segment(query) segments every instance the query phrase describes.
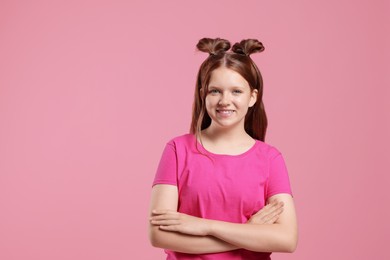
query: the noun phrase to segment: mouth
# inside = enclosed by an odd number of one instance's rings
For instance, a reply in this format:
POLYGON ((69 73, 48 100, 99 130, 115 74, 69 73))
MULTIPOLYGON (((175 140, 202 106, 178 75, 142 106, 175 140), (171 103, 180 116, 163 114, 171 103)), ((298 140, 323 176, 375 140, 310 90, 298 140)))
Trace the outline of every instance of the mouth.
POLYGON ((234 110, 217 110, 219 109, 216 110, 218 114, 225 116, 229 116, 230 115, 234 112, 236 111, 234 110))

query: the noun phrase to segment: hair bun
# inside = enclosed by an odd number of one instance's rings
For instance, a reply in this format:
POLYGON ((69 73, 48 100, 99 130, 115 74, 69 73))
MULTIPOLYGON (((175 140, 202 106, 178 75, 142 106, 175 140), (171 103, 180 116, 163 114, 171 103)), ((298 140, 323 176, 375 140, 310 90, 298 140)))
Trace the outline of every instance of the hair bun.
POLYGON ((252 54, 253 53, 260 52, 264 51, 264 47, 262 43, 256 39, 245 39, 247 40, 243 40, 239 43, 235 43, 232 48, 232 51, 236 53, 241 54, 248 56, 252 54))
POLYGON ((196 46, 198 50, 209 53, 211 55, 216 55, 226 51, 229 50, 231 45, 230 42, 224 39, 218 38, 213 39, 209 38, 202 38, 198 43, 196 46))

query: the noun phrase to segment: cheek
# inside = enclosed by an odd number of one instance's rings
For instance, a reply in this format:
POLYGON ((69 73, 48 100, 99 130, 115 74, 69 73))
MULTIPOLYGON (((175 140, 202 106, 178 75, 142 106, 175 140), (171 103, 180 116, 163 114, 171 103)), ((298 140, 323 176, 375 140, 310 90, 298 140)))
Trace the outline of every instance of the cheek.
POLYGON ((206 109, 207 108, 211 107, 213 106, 215 102, 213 98, 211 97, 206 97, 205 102, 206 109))
POLYGON ((206 111, 210 116, 210 112, 212 108, 211 107, 211 103, 209 99, 206 99, 205 102, 205 107, 206 111))
POLYGON ((250 99, 248 98, 240 98, 236 99, 236 104, 241 107, 247 107, 250 101, 250 99))

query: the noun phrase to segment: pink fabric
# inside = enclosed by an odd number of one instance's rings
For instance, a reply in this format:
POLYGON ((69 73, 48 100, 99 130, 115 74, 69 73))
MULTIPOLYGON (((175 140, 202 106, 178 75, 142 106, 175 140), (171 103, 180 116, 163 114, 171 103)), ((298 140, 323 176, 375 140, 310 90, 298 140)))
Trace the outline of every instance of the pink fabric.
MULTIPOLYGON (((153 184, 170 184, 178 187, 179 196, 178 211, 184 213, 195 216, 210 219, 226 221, 237 223, 245 223, 250 217, 264 206, 268 197, 280 193, 287 193, 292 195, 287 169, 281 153, 274 147, 259 140, 247 151, 238 155, 229 155, 215 154, 208 151, 198 142, 193 134, 184 134, 168 141, 162 154, 157 170, 153 184), (213 161, 197 151, 195 144, 201 152, 210 156, 213 161)), ((198 255, 178 253, 168 250, 164 250, 168 255, 167 259, 255 259, 259 260, 270 259, 270 253, 261 253, 241 249, 220 253, 198 255)))

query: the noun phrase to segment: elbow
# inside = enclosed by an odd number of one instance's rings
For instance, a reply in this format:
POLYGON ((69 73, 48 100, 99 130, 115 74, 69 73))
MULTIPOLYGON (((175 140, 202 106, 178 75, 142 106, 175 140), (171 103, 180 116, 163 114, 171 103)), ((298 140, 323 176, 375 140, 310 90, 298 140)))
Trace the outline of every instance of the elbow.
POLYGON ((289 232, 285 233, 284 236, 284 245, 283 252, 290 253, 294 253, 297 247, 298 243, 298 229, 296 228, 289 230, 289 232))
POLYGON ((150 227, 149 230, 149 241, 152 246, 158 248, 162 248, 160 234, 159 235, 160 231, 159 233, 158 227, 150 227))
POLYGON ((295 252, 298 242, 298 232, 294 231, 290 231, 288 232, 282 232, 278 234, 278 235, 273 242, 272 251, 271 249, 272 252, 291 253, 295 252))
POLYGON ((291 253, 295 252, 297 246, 296 243, 290 242, 284 241, 286 242, 280 243, 278 244, 273 251, 274 252, 287 253, 291 253))
POLYGON ((287 253, 291 253, 295 252, 295 251, 297 247, 298 241, 297 236, 294 236, 287 240, 284 244, 285 245, 282 251, 287 253))
POLYGON ((149 237, 149 241, 150 243, 153 247, 157 247, 158 249, 159 245, 158 240, 155 236, 150 235, 149 237))
POLYGON ((162 247, 158 241, 158 240, 155 239, 151 239, 150 242, 151 245, 156 248, 162 248, 162 247))
POLYGON ((284 252, 288 253, 292 253, 295 252, 295 251, 297 247, 297 243, 289 243, 288 246, 287 244, 284 252))

